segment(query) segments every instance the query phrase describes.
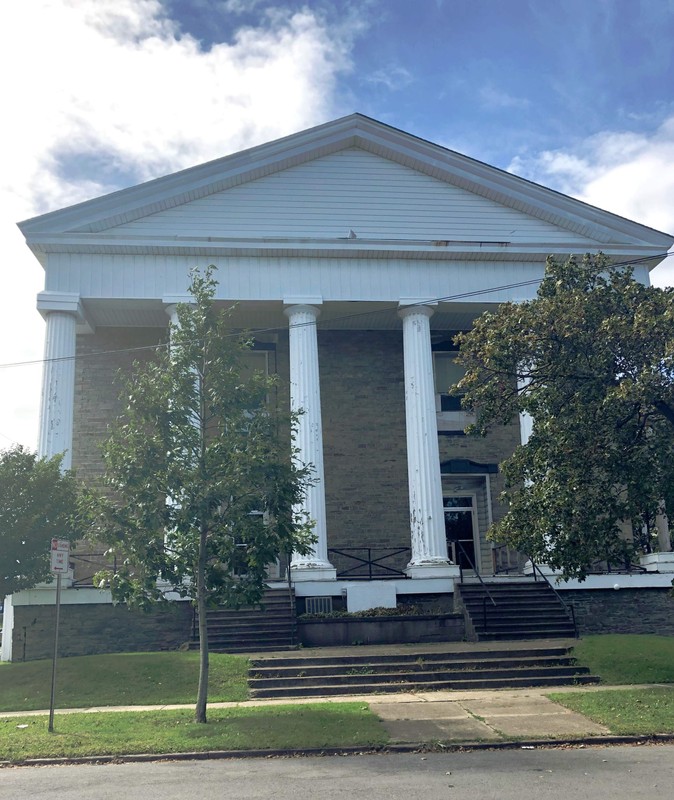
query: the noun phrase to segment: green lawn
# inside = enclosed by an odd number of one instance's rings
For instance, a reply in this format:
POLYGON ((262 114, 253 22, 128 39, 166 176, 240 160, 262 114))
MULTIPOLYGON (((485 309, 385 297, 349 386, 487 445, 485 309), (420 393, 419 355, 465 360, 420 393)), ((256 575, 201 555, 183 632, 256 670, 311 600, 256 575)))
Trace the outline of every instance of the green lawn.
MULTIPOLYGON (((57 708, 78 708, 94 706, 195 703, 198 678, 198 653, 186 652, 111 654, 59 659, 57 667, 57 691, 55 704, 57 708)), ((51 659, 31 662, 3 664, 0 682, 0 711, 18 711, 49 708, 51 659)), ((247 676, 248 661, 245 657, 221 654, 210 654, 209 701, 240 701, 248 698, 247 676)))
POLYGON ((162 753, 279 748, 300 749, 351 746, 373 746, 385 744, 389 739, 379 720, 364 703, 317 703, 298 706, 278 706, 220 709, 210 709, 208 725, 195 725, 192 711, 78 713, 55 716, 54 734, 47 732, 48 717, 44 716, 0 719, 0 759, 15 762, 28 758, 65 757, 92 755, 125 755, 137 753, 162 753))
POLYGON ((574 649, 574 655, 580 663, 589 667, 592 673, 599 676, 603 682, 611 684, 674 683, 674 637, 650 635, 630 635, 608 634, 584 637, 574 649))
POLYGON ((550 699, 570 709, 581 713, 596 722, 607 726, 611 733, 623 735, 641 735, 674 733, 674 688, 639 689, 609 690, 596 692, 562 693, 555 693, 548 695, 550 699))

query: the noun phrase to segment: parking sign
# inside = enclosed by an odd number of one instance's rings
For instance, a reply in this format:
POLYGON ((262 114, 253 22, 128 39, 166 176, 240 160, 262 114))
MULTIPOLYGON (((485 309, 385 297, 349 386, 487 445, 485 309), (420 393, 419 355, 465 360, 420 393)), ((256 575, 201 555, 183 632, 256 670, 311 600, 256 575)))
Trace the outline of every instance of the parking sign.
POLYGON ((51 572, 54 574, 67 574, 69 567, 69 560, 70 542, 66 540, 54 538, 51 541, 51 572))

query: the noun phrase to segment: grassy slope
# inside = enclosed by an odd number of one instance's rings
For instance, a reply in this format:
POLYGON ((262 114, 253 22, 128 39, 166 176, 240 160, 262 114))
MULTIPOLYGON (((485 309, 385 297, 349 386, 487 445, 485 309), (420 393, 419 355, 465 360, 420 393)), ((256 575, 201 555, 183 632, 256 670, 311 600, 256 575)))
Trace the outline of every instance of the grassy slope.
POLYGON ((631 735, 640 735, 674 733, 674 688, 664 687, 651 689, 632 689, 566 694, 562 693, 547 695, 554 701, 570 709, 581 713, 593 720, 608 727, 612 734, 631 735))
POLYGON ((385 744, 388 737, 379 719, 362 703, 318 703, 301 706, 277 706, 210 710, 208 725, 195 725, 192 711, 130 712, 56 715, 54 734, 47 732, 47 717, 33 717, 0 719, 0 760, 16 761, 36 757, 59 757, 113 754, 190 752, 198 751, 291 748, 302 749, 356 745, 363 746, 385 744))
MULTIPOLYGON (((674 683, 674 637, 647 635, 617 635, 585 636, 574 650, 574 655, 605 683, 617 685, 652 683, 674 683)), ((551 694, 551 699, 604 725, 614 734, 641 735, 660 733, 674 733, 674 686, 661 688, 551 694)))
POLYGON ((602 681, 609 684, 674 683, 674 637, 647 635, 626 635, 611 634, 605 635, 584 637, 573 651, 579 662, 589 667, 592 673, 601 677, 602 681))
MULTIPOLYGON (((198 653, 168 652, 156 653, 113 654, 59 659, 57 666, 57 685, 56 708, 68 708, 113 705, 139 705, 195 702, 198 677, 198 653)), ((0 680, 0 710, 20 711, 49 708, 51 660, 4 664, 0 680)), ((248 698, 247 677, 248 660, 244 657, 220 654, 210 654, 209 701, 238 701, 248 698)))

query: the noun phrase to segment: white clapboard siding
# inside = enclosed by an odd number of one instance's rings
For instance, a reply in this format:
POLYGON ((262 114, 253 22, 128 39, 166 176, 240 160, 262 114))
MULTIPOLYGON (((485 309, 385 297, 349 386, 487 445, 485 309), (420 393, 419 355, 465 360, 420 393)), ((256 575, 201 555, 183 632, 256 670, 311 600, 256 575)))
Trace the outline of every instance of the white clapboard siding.
MULTIPOLYGON (((51 254, 46 289, 51 291, 79 293, 82 298, 160 299, 166 295, 186 293, 190 268, 214 263, 217 267, 218 295, 222 299, 245 300, 278 300, 294 296, 317 296, 326 301, 397 301, 402 298, 442 298, 453 294, 477 291, 533 279, 542 275, 544 264, 535 262, 463 261, 442 262, 429 260, 345 258, 230 258, 224 259, 188 256, 83 254, 51 254)), ((536 289, 526 287, 490 293, 488 298, 476 297, 477 301, 499 302, 509 299, 521 299, 536 289)))
POLYGON ((346 237, 351 229, 361 238, 561 243, 578 240, 574 233, 358 148, 349 148, 114 228, 115 234, 172 237, 303 237, 324 239, 346 237))

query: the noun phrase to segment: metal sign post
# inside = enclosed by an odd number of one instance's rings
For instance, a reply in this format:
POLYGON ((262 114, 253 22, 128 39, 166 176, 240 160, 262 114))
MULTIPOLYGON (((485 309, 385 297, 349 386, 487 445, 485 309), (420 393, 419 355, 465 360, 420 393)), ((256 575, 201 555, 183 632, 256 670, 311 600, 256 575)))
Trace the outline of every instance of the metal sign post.
POLYGON ((56 678, 56 667, 58 651, 58 642, 60 611, 61 575, 67 573, 69 568, 69 556, 70 544, 69 540, 51 539, 51 572, 56 575, 56 596, 54 642, 50 698, 50 706, 48 731, 53 732, 56 678))

